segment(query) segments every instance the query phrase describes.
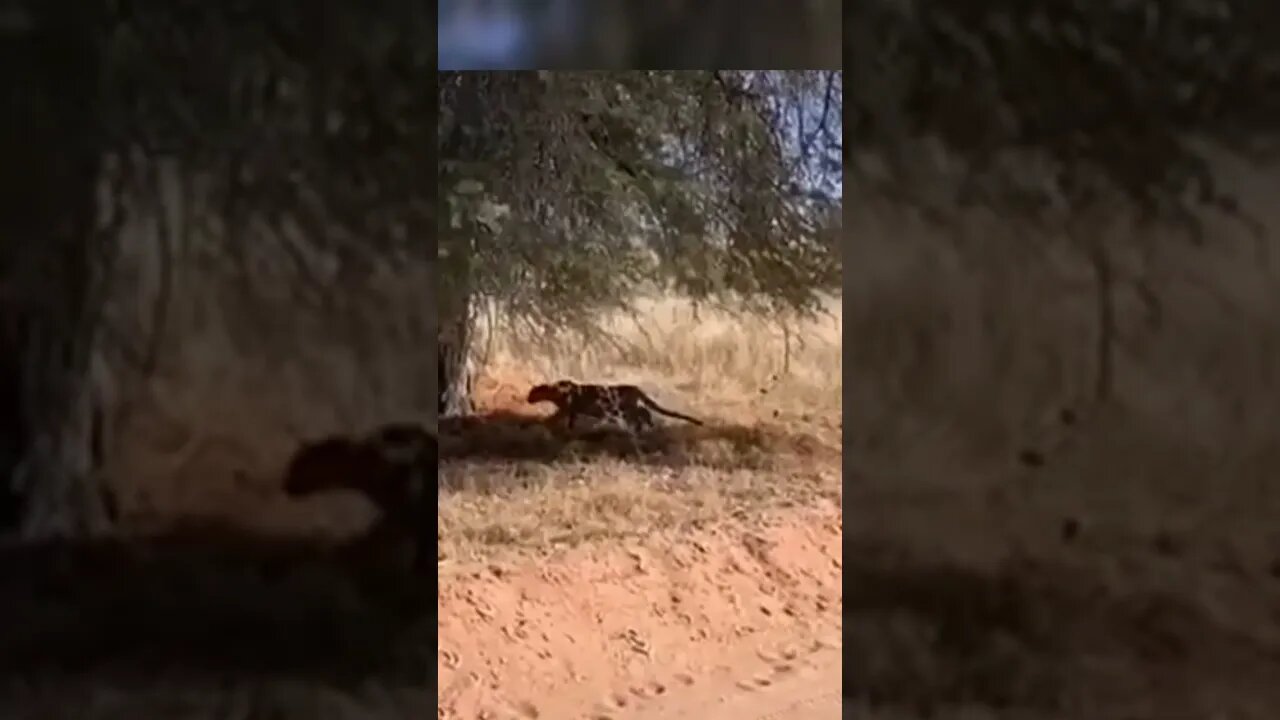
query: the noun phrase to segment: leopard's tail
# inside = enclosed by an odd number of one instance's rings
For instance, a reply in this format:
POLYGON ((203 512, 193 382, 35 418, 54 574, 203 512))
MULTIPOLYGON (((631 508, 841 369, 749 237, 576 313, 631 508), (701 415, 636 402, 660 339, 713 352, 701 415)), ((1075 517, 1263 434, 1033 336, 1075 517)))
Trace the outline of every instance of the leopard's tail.
POLYGON ((686 415, 664 408, 656 403, 655 401, 642 391, 638 391, 638 395, 644 404, 651 409, 661 414, 687 421, 695 425, 703 425, 703 422, 693 417, 686 415))

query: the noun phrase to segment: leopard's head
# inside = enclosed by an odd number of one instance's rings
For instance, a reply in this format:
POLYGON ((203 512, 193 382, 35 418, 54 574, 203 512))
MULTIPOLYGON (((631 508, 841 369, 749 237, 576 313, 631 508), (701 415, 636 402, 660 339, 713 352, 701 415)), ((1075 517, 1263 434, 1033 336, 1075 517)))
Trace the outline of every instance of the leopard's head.
POLYGON ((372 468, 376 473, 381 459, 364 444, 345 437, 335 436, 304 444, 293 456, 286 471, 283 486, 289 496, 303 496, 325 490, 350 486, 366 477, 372 468))
POLYGON ((561 381, 551 384, 541 384, 532 388, 527 398, 527 403, 550 402, 558 404, 572 393, 574 385, 571 381, 561 381))
POLYGON ((528 394, 527 399, 527 403, 536 403, 546 401, 553 401, 556 396, 552 385, 545 384, 541 384, 533 387, 528 394))

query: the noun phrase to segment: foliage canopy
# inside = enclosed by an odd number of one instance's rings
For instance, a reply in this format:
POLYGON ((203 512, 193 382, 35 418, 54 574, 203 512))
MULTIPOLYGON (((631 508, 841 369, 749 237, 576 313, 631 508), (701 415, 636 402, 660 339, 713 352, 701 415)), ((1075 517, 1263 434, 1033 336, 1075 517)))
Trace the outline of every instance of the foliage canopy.
POLYGON ((934 137, 966 161, 967 173, 960 190, 963 199, 1022 209, 1035 216, 1057 199, 1072 207, 1086 205, 1103 193, 1127 198, 1149 220, 1172 222, 1197 230, 1196 210, 1205 207, 1235 214, 1235 202, 1220 190, 1211 171, 1206 142, 1252 158, 1270 148, 1280 123, 1280 11, 1269 5, 1238 0, 1202 0, 1097 2, 1082 0, 1027 3, 1010 0, 980 3, 922 4, 880 1, 864 4, 849 22, 846 41, 855 63, 853 131, 858 150, 890 150, 908 138, 934 137), (1015 157, 1039 161, 1047 183, 1026 183, 1017 177, 1025 168, 1009 161, 1015 157))
POLYGON ((442 73, 438 83, 441 214, 441 281, 445 286, 463 276, 474 294, 500 302, 522 319, 541 325, 581 325, 593 310, 626 306, 634 290, 673 290, 712 302, 732 297, 761 309, 816 309, 819 292, 839 285, 842 90, 839 72, 667 72, 587 73, 514 72, 510 73, 442 73))
MULTIPOLYGON (((431 130, 433 97, 422 87, 434 73, 427 10, 413 5, 377 3, 353 5, 325 1, 291 6, 240 4, 221 6, 187 2, 146 5, 109 2, 98 17, 102 150, 122 163, 121 184, 140 182, 152 160, 174 158, 207 204, 225 255, 240 255, 250 244, 275 243, 305 271, 306 257, 297 247, 321 248, 335 256, 345 272, 356 273, 380 257, 424 258, 434 229, 431 130)), ((144 184, 135 190, 150 195, 155 188, 144 184)))

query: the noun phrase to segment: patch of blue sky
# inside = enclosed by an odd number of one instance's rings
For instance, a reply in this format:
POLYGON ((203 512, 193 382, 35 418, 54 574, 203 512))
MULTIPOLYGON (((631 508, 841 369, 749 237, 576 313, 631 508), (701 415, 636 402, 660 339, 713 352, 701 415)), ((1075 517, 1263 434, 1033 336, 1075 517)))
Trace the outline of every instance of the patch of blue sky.
POLYGON ((519 14, 503 4, 487 7, 483 10, 474 9, 466 3, 447 9, 444 2, 438 7, 438 67, 442 70, 512 70, 530 67, 533 51, 532 42, 526 21, 519 14))

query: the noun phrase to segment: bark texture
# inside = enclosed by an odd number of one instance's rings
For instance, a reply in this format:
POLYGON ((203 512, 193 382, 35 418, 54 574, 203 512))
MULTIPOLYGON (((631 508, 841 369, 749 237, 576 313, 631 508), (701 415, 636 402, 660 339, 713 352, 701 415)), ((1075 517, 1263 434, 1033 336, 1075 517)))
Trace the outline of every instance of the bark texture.
POLYGON ((29 4, 6 29, 10 131, 6 133, 5 164, 23 171, 19 182, 6 182, 10 208, 4 213, 0 268, 5 288, 2 347, 4 369, 0 417, 6 437, 0 450, 0 467, 8 488, 0 499, 8 530, 18 530, 27 539, 90 534, 109 526, 109 506, 98 471, 104 444, 102 403, 105 372, 95 365, 95 333, 99 311, 104 243, 115 242, 114 233, 100 227, 96 184, 107 141, 99 90, 98 17, 68 3, 29 4))

